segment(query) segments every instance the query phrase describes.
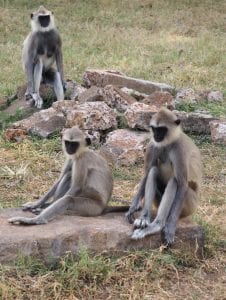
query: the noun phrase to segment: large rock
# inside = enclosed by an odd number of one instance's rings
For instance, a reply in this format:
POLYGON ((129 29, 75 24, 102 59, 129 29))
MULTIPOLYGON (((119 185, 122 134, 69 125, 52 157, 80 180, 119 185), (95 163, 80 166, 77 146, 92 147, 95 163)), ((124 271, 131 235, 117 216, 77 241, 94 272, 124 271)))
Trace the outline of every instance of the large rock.
POLYGON ((134 129, 149 130, 149 126, 151 118, 158 110, 158 109, 155 105, 151 106, 143 103, 136 102, 129 106, 124 114, 128 127, 134 129))
POLYGON ((75 82, 72 80, 67 80, 65 86, 65 97, 63 98, 70 100, 78 101, 79 95, 86 91, 86 88, 79 85, 75 82))
MULTIPOLYGON (((15 261, 20 255, 37 257, 47 261, 60 257, 69 252, 76 254, 82 246, 89 250, 98 253, 105 251, 109 253, 126 251, 131 250, 155 249, 161 246, 159 234, 150 236, 138 241, 130 238, 132 231, 132 227, 125 219, 124 214, 109 214, 104 216, 94 217, 60 216, 45 225, 29 226, 15 226, 8 223, 7 218, 19 215, 30 215, 30 213, 24 212, 18 209, 12 209, 10 210, 2 210, 0 213, 0 262, 3 263, 15 261)), ((184 221, 180 221, 176 234, 174 248, 181 248, 187 253, 196 255, 202 253, 204 241, 203 231, 197 224, 191 223, 184 219, 184 221)))
POLYGON ((132 165, 136 163, 143 162, 144 158, 144 147, 148 142, 150 138, 150 134, 146 132, 142 132, 134 131, 127 129, 119 129, 112 132, 107 135, 106 142, 100 149, 100 154, 105 157, 110 164, 121 166, 119 165, 132 165))
POLYGON ((214 142, 217 143, 226 145, 226 120, 215 120, 210 122, 211 133, 211 137, 214 142))
POLYGON ((216 120, 216 118, 211 115, 207 113, 199 112, 193 112, 189 113, 181 111, 174 111, 179 118, 181 119, 181 123, 182 127, 185 132, 193 132, 199 134, 210 134, 210 124, 209 126, 210 121, 216 120))
POLYGON ((95 102, 85 102, 87 103, 77 105, 76 108, 68 112, 67 117, 67 126, 71 127, 75 125, 79 126, 81 129, 92 130, 96 131, 97 130, 103 131, 116 128, 117 126, 116 116, 114 112, 106 103, 99 101, 95 102))
POLYGON ((86 70, 83 76, 83 82, 86 87, 89 87, 93 85, 100 87, 104 87, 107 85, 112 85, 120 87, 126 87, 130 89, 133 89, 142 93, 149 94, 150 94, 156 91, 168 91, 172 93, 173 93, 174 89, 172 86, 162 83, 151 82, 151 81, 139 79, 134 78, 123 75, 121 73, 112 71, 104 70, 95 70, 90 69, 86 70))
POLYGON ((35 113, 31 116, 28 118, 14 123, 12 127, 16 129, 22 129, 29 133, 40 136, 40 137, 45 138, 49 137, 49 136, 62 130, 66 123, 66 119, 63 113, 62 112, 58 112, 53 108, 48 108, 50 109, 42 110, 40 111, 35 113))

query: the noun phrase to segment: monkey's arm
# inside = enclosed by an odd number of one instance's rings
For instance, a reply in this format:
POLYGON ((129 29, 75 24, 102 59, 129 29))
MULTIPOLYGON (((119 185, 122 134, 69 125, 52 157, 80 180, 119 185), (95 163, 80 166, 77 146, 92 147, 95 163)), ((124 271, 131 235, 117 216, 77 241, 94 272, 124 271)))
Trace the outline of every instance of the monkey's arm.
POLYGON ((35 57, 36 55, 34 49, 36 49, 36 46, 32 44, 34 43, 34 42, 32 38, 34 36, 30 35, 27 40, 25 45, 23 46, 25 47, 24 52, 24 65, 27 78, 27 84, 28 82, 27 90, 26 94, 31 96, 35 91, 34 82, 34 69, 35 57))
POLYGON ((70 160, 67 160, 62 170, 61 174, 59 178, 53 185, 45 195, 38 200, 34 202, 30 202, 26 203, 22 206, 22 208, 24 211, 29 210, 34 210, 38 208, 41 208, 55 193, 64 176, 68 173, 71 172, 72 165, 70 160))
POLYGON ((134 222, 134 218, 133 215, 136 211, 140 210, 141 206, 140 203, 145 194, 145 187, 147 180, 149 172, 150 171, 152 167, 156 166, 158 157, 157 158, 157 153, 155 150, 153 145, 151 143, 147 149, 145 156, 145 175, 140 183, 139 188, 137 193, 133 199, 132 203, 129 210, 126 214, 126 217, 130 224, 134 222))
POLYGON ((64 76, 63 63, 63 59, 62 52, 61 48, 59 48, 56 53, 56 60, 57 70, 60 74, 61 80, 63 87, 64 89, 65 87, 64 76))

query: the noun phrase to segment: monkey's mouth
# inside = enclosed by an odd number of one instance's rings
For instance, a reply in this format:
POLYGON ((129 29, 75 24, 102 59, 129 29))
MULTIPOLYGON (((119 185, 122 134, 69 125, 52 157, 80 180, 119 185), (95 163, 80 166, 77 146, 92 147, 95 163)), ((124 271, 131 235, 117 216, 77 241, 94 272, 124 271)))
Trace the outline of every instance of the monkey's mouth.
POLYGON ((79 142, 65 141, 65 147, 68 154, 71 155, 76 153, 79 147, 79 142))
POLYGON ((50 15, 42 15, 44 16, 39 16, 39 22, 42 27, 48 27, 48 26, 50 22, 50 15))

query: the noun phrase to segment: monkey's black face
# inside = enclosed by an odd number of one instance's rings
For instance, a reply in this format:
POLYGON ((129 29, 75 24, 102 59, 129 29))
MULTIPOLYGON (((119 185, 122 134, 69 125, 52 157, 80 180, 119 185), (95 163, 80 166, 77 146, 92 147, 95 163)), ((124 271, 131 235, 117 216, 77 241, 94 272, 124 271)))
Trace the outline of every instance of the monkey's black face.
POLYGON ((43 27, 48 27, 50 22, 50 15, 43 15, 38 17, 40 25, 43 27))
POLYGON ((80 143, 76 141, 69 141, 65 140, 64 143, 65 141, 65 146, 66 150, 69 155, 72 155, 76 153, 80 145, 80 143))
POLYGON ((168 131, 167 127, 161 126, 159 127, 151 126, 153 132, 154 138, 156 142, 162 142, 166 136, 168 131))

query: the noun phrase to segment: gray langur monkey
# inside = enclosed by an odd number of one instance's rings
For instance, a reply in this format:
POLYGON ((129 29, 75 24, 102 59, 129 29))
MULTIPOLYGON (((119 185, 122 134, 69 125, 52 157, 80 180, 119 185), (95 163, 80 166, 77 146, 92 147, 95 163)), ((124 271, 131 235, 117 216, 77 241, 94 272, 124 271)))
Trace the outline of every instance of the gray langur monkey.
POLYGON ((38 10, 31 14, 31 25, 32 29, 26 38, 23 44, 23 50, 22 55, 23 65, 27 78, 27 89, 25 96, 27 100, 33 99, 32 100, 37 108, 42 108, 43 100, 40 96, 39 91, 41 82, 53 85, 57 100, 64 100, 64 76, 63 67, 62 50, 61 48, 62 44, 60 36, 55 25, 53 13, 45 8, 44 6, 40 6, 38 10), (57 71, 53 67, 54 63, 56 63, 57 71))
POLYGON ((127 206, 107 206, 112 194, 113 186, 113 178, 109 167, 105 159, 86 146, 90 144, 90 139, 84 136, 83 132, 77 127, 73 127, 65 130, 62 137, 62 147, 67 158, 60 176, 50 189, 42 198, 35 202, 26 203, 23 207, 24 210, 30 210, 34 212, 39 208, 44 208, 40 214, 31 218, 25 217, 14 217, 8 220, 10 223, 17 224, 24 224, 33 225, 44 224, 57 215, 67 212, 71 214, 82 216, 97 216, 104 213, 128 211, 129 207, 127 206), (47 208, 45 208, 47 201, 52 198, 54 198, 47 208))
POLYGON ((175 114, 166 108, 162 108, 152 117, 150 125, 153 132, 153 140, 148 147, 145 156, 145 174, 140 184, 139 189, 126 216, 130 223, 134 222, 134 231, 132 235, 132 239, 139 239, 149 235, 161 232, 163 243, 170 246, 174 241, 177 221, 181 217, 185 217, 191 215, 196 209, 199 198, 202 170, 200 153, 198 148, 188 136, 181 130, 180 121, 175 114), (140 203, 142 198, 144 198, 144 206, 139 218, 134 221, 133 214, 140 209, 140 203), (156 217, 152 221, 151 209, 153 204, 158 208, 156 217))

